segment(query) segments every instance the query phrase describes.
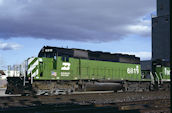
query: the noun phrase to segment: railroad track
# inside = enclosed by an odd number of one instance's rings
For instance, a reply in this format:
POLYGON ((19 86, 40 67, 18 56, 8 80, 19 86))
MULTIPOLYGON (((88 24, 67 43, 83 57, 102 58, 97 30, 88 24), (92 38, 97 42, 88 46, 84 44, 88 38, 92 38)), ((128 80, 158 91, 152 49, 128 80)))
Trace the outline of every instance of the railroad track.
POLYGON ((72 111, 76 113, 77 111, 81 111, 84 113, 85 111, 89 112, 89 110, 92 110, 96 112, 98 111, 107 112, 112 111, 110 112, 118 111, 122 112, 129 111, 136 111, 143 112, 143 113, 147 110, 157 110, 161 111, 163 110, 168 112, 170 103, 170 92, 168 91, 155 91, 153 92, 144 92, 112 93, 103 93, 77 94, 67 95, 47 96, 25 96, 5 97, 0 97, 0 112, 10 112, 14 111, 18 112, 22 112, 23 110, 35 113, 47 113, 60 111, 58 112, 62 113, 66 113, 70 111, 72 111), (39 112, 33 112, 35 111, 41 111, 39 112), (46 111, 49 110, 51 111, 46 111))
POLYGON ((22 112, 28 113, 32 112, 33 113, 56 113, 54 112, 67 113, 71 112, 74 113, 89 113, 87 112, 96 113, 116 113, 114 112, 122 113, 131 112, 131 113, 135 112, 139 113, 153 113, 151 112, 161 113, 170 112, 170 100, 166 99, 162 99, 160 100, 156 100, 138 101, 122 103, 104 104, 91 104, 87 105, 71 104, 58 104, 52 105, 54 104, 48 105, 35 106, 29 107, 15 108, 7 109, 4 111, 5 110, 0 110, 0 112, 5 113, 5 112, 12 113, 16 112, 19 113, 24 113, 22 112), (163 105, 162 103, 163 101, 163 105))

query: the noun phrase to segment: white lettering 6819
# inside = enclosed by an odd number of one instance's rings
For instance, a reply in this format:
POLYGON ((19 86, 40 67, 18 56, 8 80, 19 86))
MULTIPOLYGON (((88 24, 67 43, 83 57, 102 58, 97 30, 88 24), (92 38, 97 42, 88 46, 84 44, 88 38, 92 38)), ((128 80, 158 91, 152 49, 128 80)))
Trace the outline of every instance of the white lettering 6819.
POLYGON ((136 68, 127 68, 127 74, 139 74, 139 66, 137 64, 136 68))

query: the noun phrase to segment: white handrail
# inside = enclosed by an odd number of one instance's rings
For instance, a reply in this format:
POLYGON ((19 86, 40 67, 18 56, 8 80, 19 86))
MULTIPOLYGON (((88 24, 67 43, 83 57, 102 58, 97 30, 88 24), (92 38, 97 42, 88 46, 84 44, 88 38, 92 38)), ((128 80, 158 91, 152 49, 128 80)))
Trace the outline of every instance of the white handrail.
POLYGON ((158 80, 157 79, 159 85, 160 83, 159 78, 156 72, 155 73, 155 74, 158 80))
POLYGON ((150 73, 151 79, 151 83, 154 84, 155 84, 154 76, 153 75, 151 71, 150 73))
POLYGON ((160 75, 161 83, 162 84, 163 84, 162 77, 162 72, 160 72, 159 75, 160 75))

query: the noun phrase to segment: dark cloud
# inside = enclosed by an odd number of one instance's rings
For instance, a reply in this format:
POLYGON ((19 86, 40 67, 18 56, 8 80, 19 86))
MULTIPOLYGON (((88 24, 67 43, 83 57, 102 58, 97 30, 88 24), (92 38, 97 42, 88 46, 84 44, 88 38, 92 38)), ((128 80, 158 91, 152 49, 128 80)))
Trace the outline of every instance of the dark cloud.
POLYGON ((141 20, 144 16, 154 11, 155 5, 156 0, 0 0, 0 38, 23 37, 28 37, 49 39, 53 39, 68 40, 79 41, 100 42, 118 40, 128 35, 133 35, 131 34, 139 35, 145 37, 150 36, 150 21, 141 20))

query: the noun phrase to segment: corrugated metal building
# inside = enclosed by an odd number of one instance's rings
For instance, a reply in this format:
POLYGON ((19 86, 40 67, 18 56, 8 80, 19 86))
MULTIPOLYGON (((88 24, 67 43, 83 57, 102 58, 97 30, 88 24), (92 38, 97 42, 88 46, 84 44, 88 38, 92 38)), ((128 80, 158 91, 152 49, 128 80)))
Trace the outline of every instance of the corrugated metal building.
POLYGON ((163 59, 165 61, 169 61, 170 57, 170 19, 169 4, 169 0, 157 0, 157 14, 156 16, 152 16, 152 60, 141 61, 141 64, 142 70, 151 70, 152 68, 152 61, 159 59, 163 59))
POLYGON ((170 57, 170 18, 169 14, 170 16, 169 9, 169 0, 157 0, 157 16, 152 18, 152 60, 160 59, 164 59, 168 61, 169 61, 170 57))

